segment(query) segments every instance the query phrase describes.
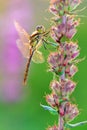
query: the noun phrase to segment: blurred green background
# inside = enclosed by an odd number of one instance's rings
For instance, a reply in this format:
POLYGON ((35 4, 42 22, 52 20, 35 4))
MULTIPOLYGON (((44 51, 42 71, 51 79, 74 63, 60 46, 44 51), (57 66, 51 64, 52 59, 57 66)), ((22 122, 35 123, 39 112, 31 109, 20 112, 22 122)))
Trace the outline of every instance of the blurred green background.
MULTIPOLYGON (((28 83, 25 88, 24 86, 23 88, 22 82, 24 69, 26 61, 22 56, 17 47, 16 46, 16 40, 18 37, 16 30, 14 28, 13 21, 14 19, 18 20, 21 24, 27 31, 31 33, 35 29, 36 25, 41 24, 48 28, 49 24, 49 20, 48 20, 50 16, 49 12, 48 12, 49 0, 8 0, 6 1, 0 0, 0 30, 1 28, 0 35, 0 130, 45 130, 49 125, 53 125, 58 122, 57 116, 52 115, 48 112, 44 110, 40 107, 40 103, 45 104, 46 104, 45 99, 45 97, 46 93, 50 93, 49 86, 49 84, 52 79, 52 74, 47 72, 48 67, 46 62, 42 64, 36 64, 32 63, 30 69, 30 71, 28 79, 28 83)), ((81 50, 80 58, 85 57, 86 57, 86 59, 80 63, 79 63, 78 67, 79 69, 78 73, 74 76, 73 80, 77 82, 77 87, 73 94, 71 98, 73 103, 78 104, 78 107, 80 111, 80 115, 72 122, 77 122, 85 120, 87 120, 87 10, 86 8, 85 10, 79 13, 78 14, 81 19, 81 23, 79 27, 78 26, 78 31, 74 38, 77 42, 77 39, 81 50)), ((75 130, 85 130, 87 129, 87 125, 86 125, 75 128, 73 129, 75 130)), ((85 0, 84 0, 80 7, 77 9, 79 9, 83 8, 87 6, 87 1, 85 0)), ((47 52, 43 50, 43 52, 46 58, 45 59, 47 58, 48 52, 47 52)))

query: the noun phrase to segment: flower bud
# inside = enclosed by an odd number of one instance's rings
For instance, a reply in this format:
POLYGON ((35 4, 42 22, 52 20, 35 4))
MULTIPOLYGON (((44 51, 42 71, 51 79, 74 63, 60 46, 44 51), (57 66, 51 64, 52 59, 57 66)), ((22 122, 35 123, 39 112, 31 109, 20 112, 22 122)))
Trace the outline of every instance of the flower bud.
POLYGON ((66 80, 63 80, 60 82, 61 86, 61 90, 62 96, 67 96, 71 94, 74 90, 76 85, 77 84, 72 81, 68 79, 64 79, 66 80))
POLYGON ((50 53, 50 54, 48 58, 48 63, 55 68, 59 67, 63 64, 64 58, 63 54, 60 52, 54 52, 50 53))
POLYGON ((68 65, 66 68, 65 72, 67 76, 68 75, 69 77, 73 77, 78 70, 78 68, 74 65, 68 65))
POLYGON ((50 106, 54 107, 58 106, 59 102, 58 96, 54 93, 53 93, 49 95, 46 95, 46 100, 50 106))
POLYGON ((80 52, 78 48, 78 44, 76 43, 71 42, 69 43, 65 43, 64 49, 67 56, 69 60, 73 60, 74 59, 78 56, 80 52))
POLYGON ((70 16, 67 16, 66 15, 62 16, 61 20, 62 18, 61 22, 59 21, 58 25, 54 26, 52 26, 51 31, 51 35, 53 39, 57 42, 59 42, 63 36, 64 36, 69 39, 72 39, 73 37, 76 33, 76 26, 80 25, 79 24, 79 20, 74 20, 74 17, 70 16))
POLYGON ((79 50, 78 50, 74 52, 73 53, 71 57, 73 59, 75 59, 78 55, 79 57, 79 50))
POLYGON ((66 97, 71 94, 74 90, 76 85, 77 84, 72 81, 68 79, 64 79, 66 80, 62 80, 59 82, 55 80, 51 82, 50 86, 52 90, 56 93, 59 98, 60 98, 60 100, 62 95, 62 99, 64 97, 66 97))
POLYGON ((65 106, 65 115, 64 116, 66 121, 70 121, 74 119, 79 113, 79 111, 76 105, 74 105, 70 103, 66 103, 65 106))
POLYGON ((53 52, 52 54, 51 52, 48 58, 48 62, 51 66, 56 67, 57 67, 58 57, 58 52, 53 52))
POLYGON ((63 106, 61 106, 63 105, 59 106, 59 113, 61 117, 64 116, 65 112, 63 106))
POLYGON ((51 82, 50 86, 53 91, 59 95, 60 95, 61 92, 60 87, 60 83, 57 81, 55 80, 51 82))

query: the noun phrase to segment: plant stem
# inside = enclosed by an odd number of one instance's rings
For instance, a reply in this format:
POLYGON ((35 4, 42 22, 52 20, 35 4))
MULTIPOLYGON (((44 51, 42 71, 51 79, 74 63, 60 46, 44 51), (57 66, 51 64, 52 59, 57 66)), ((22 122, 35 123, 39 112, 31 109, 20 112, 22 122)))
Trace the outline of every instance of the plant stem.
POLYGON ((60 115, 59 115, 58 128, 58 130, 64 130, 64 121, 62 116, 60 115))

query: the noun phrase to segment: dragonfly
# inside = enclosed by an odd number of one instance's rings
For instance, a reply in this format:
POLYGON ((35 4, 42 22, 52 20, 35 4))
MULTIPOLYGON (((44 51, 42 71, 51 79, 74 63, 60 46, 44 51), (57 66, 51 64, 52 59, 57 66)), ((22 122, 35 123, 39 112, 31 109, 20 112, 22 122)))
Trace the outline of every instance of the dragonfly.
POLYGON ((47 36, 49 32, 48 30, 46 33, 44 26, 40 25, 37 26, 34 32, 30 35, 26 32, 24 28, 22 28, 22 26, 16 21, 14 21, 14 24, 19 36, 19 40, 18 38, 16 42, 17 44, 17 46, 21 52, 24 57, 28 59, 27 62, 24 75, 23 84, 26 85, 27 77, 28 77, 28 73, 30 66, 31 61, 35 62, 36 63, 43 63, 44 61, 44 57, 41 51, 39 51, 39 49, 42 45, 43 44, 46 49, 46 47, 44 43, 45 39, 47 36))

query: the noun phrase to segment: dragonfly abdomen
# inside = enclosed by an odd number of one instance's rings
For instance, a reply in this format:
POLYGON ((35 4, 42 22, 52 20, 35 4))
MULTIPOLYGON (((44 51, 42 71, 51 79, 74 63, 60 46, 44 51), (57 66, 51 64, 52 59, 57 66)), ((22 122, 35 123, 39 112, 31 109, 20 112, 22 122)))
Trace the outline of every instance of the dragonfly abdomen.
POLYGON ((32 52, 30 56, 26 65, 26 67, 24 75, 24 79, 23 82, 25 86, 27 80, 29 68, 30 68, 30 65, 33 54, 35 50, 33 51, 32 52))

